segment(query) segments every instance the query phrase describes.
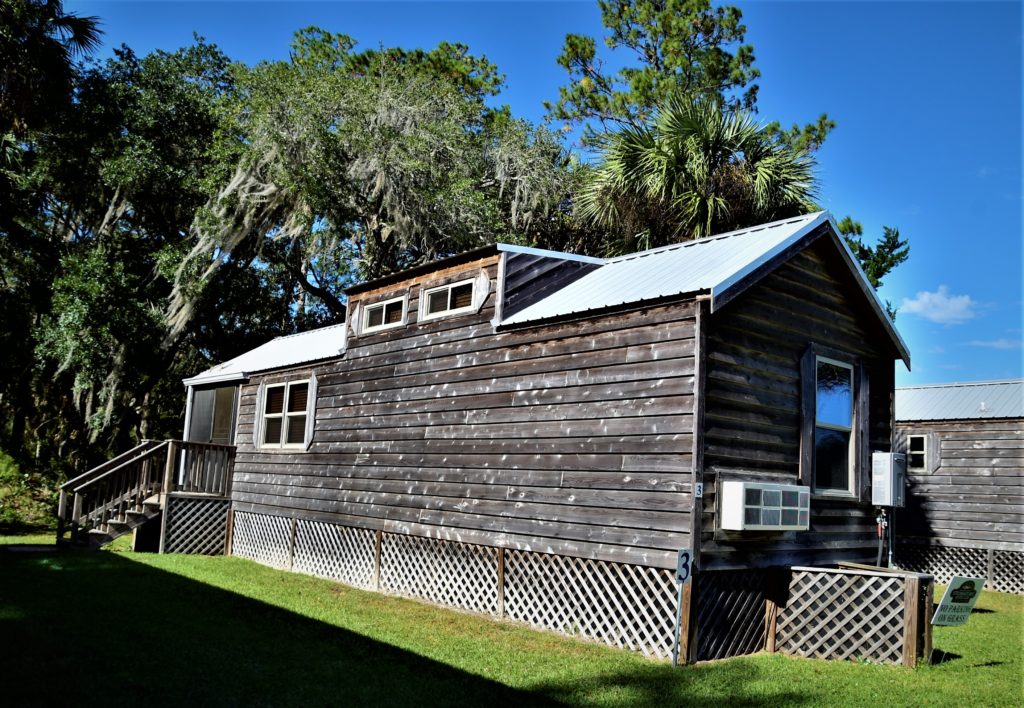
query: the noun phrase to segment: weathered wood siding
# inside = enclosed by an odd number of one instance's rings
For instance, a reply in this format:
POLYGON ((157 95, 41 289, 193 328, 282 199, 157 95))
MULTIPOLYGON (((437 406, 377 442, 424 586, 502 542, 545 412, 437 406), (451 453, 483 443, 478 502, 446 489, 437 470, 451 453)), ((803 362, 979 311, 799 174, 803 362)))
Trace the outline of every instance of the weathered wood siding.
MULTIPOLYGON (((409 325, 351 339, 344 359, 315 368, 319 384, 314 442, 309 452, 256 451, 251 443, 258 378, 242 388, 233 496, 236 509, 328 521, 364 528, 597 559, 672 568, 676 549, 689 544, 694 350, 694 305, 678 304, 572 323, 495 333, 490 322, 494 313, 497 259, 458 267, 447 278, 472 277, 483 266, 492 278, 490 293, 480 312, 417 324, 418 290, 437 281, 437 272, 415 282, 359 295, 367 303, 410 290, 409 325)), ((265 377, 268 382, 298 378, 302 371, 265 377)))
POLYGON ((906 436, 911 435, 927 435, 930 458, 927 465, 933 472, 908 476, 907 503, 905 508, 897 511, 896 533, 900 539, 914 539, 944 545, 1005 550, 1024 551, 1024 419, 1000 419, 901 423, 897 424, 896 451, 906 451, 906 436))
POLYGON ((789 564, 809 564, 872 558, 877 537, 870 503, 812 498, 810 531, 766 534, 716 532, 716 487, 721 480, 746 479, 798 484, 800 452, 800 359, 811 342, 859 356, 866 363, 870 396, 870 450, 890 450, 894 356, 882 330, 855 290, 857 286, 827 239, 820 239, 708 318, 704 416, 703 511, 701 541, 702 564, 706 568, 734 568, 789 564))

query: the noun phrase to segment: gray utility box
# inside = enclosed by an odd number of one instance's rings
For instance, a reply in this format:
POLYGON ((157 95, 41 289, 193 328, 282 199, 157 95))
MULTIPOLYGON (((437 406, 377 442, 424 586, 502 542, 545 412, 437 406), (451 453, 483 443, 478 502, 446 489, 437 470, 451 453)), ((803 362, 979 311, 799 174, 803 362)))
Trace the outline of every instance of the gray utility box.
POLYGON ((906 456, 900 453, 874 452, 872 456, 872 502, 875 506, 884 507, 903 507, 905 503, 906 456))

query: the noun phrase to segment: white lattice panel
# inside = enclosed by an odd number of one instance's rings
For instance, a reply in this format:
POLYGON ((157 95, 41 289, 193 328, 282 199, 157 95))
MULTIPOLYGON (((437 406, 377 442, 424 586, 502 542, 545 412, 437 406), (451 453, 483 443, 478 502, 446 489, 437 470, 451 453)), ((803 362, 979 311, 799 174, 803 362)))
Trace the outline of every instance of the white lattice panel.
POLYGON ((293 570, 332 579, 357 587, 370 587, 373 583, 375 540, 375 532, 367 529, 357 529, 328 523, 299 520, 296 524, 293 570))
POLYGON ((383 534, 381 552, 380 587, 383 591, 405 596, 425 599, 440 604, 493 614, 497 612, 497 549, 441 540, 393 534, 383 534))
POLYGON ((535 626, 592 639, 614 646, 640 651, 648 656, 667 657, 671 656, 676 604, 676 588, 672 571, 668 570, 529 552, 508 550, 505 562, 505 609, 508 616, 535 626))
POLYGON ((902 664, 903 655, 904 621, 904 578, 897 576, 873 576, 841 573, 793 570, 787 604, 779 610, 776 628, 776 649, 787 654, 813 658, 857 660, 864 659, 885 663, 902 664))
POLYGON ((1019 594, 1024 594, 1024 553, 1020 552, 995 550, 993 554, 993 576, 991 580, 990 588, 998 591, 1019 594))
POLYGON ((291 520, 281 517, 245 512, 235 512, 232 536, 232 555, 250 559, 265 565, 281 568, 288 568, 290 558, 291 520))
POLYGON ((175 553, 213 555, 220 555, 224 553, 226 539, 227 519, 230 501, 226 499, 209 499, 178 497, 170 496, 165 512, 167 516, 166 535, 164 549, 165 553, 175 553))
POLYGON ((904 544, 897 546, 896 560, 899 567, 913 571, 931 574, 937 582, 946 584, 955 576, 980 577, 988 577, 987 551, 983 549, 943 546, 933 546, 904 544))

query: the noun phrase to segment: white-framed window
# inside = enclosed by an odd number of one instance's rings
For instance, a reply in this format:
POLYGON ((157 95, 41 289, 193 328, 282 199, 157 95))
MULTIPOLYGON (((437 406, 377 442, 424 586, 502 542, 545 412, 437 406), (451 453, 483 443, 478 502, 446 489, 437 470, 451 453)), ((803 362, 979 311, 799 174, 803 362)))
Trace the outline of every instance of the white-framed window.
POLYGON ((911 474, 923 474, 928 472, 927 435, 908 435, 906 452, 907 460, 907 472, 911 474))
POLYGON ((419 320, 422 321, 474 311, 474 279, 468 279, 424 290, 421 295, 419 320))
POLYGON ((263 406, 261 416, 260 446, 266 448, 305 448, 307 443, 308 419, 310 412, 310 379, 279 384, 266 385, 263 395, 263 406))
POLYGON ((833 493, 854 493, 854 395, 854 368, 852 364, 818 355, 815 359, 813 479, 813 487, 816 492, 833 493))
POLYGON ((362 332, 367 333, 401 326, 405 324, 406 319, 407 299, 404 295, 399 297, 376 303, 364 307, 362 332))

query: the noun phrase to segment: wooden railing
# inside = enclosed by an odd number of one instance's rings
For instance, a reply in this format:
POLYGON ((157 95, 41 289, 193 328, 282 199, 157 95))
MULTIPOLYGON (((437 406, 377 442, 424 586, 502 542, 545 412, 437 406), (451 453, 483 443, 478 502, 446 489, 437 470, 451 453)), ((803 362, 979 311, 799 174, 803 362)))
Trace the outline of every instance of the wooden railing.
POLYGON ((97 529, 111 534, 118 524, 127 529, 135 515, 145 514, 147 505, 163 506, 167 493, 180 492, 225 497, 230 495, 235 450, 233 446, 169 440, 165 441, 144 441, 134 448, 65 483, 60 489, 57 536, 58 543, 62 542, 69 531, 71 542, 81 542, 91 529, 97 529))

